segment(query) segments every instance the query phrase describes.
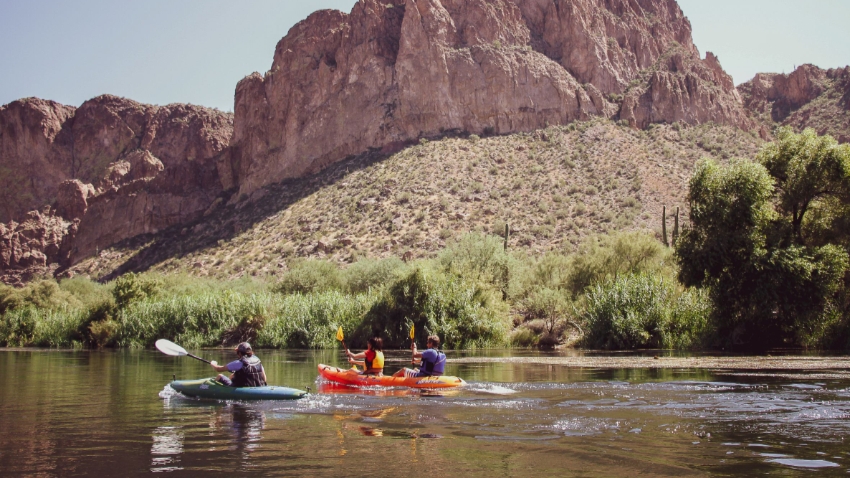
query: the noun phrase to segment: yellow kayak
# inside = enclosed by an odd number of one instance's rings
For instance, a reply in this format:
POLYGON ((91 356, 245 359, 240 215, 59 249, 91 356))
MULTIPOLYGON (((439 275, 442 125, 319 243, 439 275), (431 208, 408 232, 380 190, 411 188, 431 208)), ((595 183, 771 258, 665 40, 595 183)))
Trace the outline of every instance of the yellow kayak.
POLYGON ((440 376, 418 377, 394 377, 390 375, 377 376, 373 375, 362 375, 355 369, 343 369, 329 365, 319 364, 318 369, 322 377, 329 381, 354 386, 408 387, 422 389, 431 389, 450 388, 464 386, 467 382, 457 377, 444 375, 440 376))

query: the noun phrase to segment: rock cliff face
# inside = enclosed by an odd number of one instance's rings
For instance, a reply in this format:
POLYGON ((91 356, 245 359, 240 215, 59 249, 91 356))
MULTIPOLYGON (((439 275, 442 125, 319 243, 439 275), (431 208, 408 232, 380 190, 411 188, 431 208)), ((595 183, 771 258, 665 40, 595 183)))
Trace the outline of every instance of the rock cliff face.
POLYGON ((451 133, 501 134, 526 131, 596 117, 619 119, 641 129, 655 122, 716 123, 753 128, 731 79, 710 52, 703 60, 691 38, 691 26, 674 0, 393 0, 358 0, 350 14, 337 11, 318 11, 292 28, 276 47, 272 67, 264 76, 254 72, 236 86, 234 115, 188 105, 150 106, 111 96, 99 96, 75 108, 31 97, 0 107, 0 222, 7 222, 0 230, 0 273, 20 278, 36 269, 69 265, 117 241, 197 219, 231 189, 250 195, 266 185, 315 172, 349 156, 377 150, 389 152, 421 139, 451 133))
POLYGON ((691 39, 691 26, 674 0, 408 0, 394 4, 371 0, 360 0, 350 14, 334 11, 318 11, 291 29, 277 46, 271 70, 264 75, 255 73, 238 83, 236 94, 233 145, 234 167, 241 193, 249 193, 264 185, 315 171, 345 157, 373 149, 391 149, 408 142, 454 130, 482 134, 525 131, 593 116, 619 117, 640 128, 652 123, 681 121, 694 124, 709 121, 749 128, 755 124, 748 119, 732 82, 711 53, 703 61, 691 39))
POLYGON ((769 126, 787 125, 799 130, 809 127, 813 128, 820 134, 830 134, 841 142, 850 142, 850 68, 824 70, 809 64, 798 67, 792 74, 761 73, 739 87, 746 108, 769 126))
POLYGON ((218 111, 189 105, 150 106, 111 96, 100 96, 76 108, 38 99, 20 100, 0 108, 0 181, 2 185, 2 222, 7 222, 0 230, 0 271, 37 271, 52 264, 68 265, 110 244, 143 233, 149 233, 199 217, 222 190, 233 187, 228 148, 232 129, 232 116, 218 111), (38 212, 22 213, 38 208, 38 212))

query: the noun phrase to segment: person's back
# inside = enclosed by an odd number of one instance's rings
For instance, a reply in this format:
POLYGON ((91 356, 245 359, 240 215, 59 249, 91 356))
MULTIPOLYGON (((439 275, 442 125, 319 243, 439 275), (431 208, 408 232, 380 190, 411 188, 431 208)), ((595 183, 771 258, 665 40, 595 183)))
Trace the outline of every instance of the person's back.
POLYGON ((427 338, 427 350, 423 352, 417 351, 415 342, 411 344, 411 348, 414 360, 420 358, 420 369, 414 369, 404 368, 392 375, 395 377, 416 377, 439 376, 444 374, 446 359, 446 355, 439 351, 440 341, 439 336, 432 335, 427 338))
POLYGON ((239 358, 238 361, 242 366, 234 371, 232 379, 232 386, 237 387, 257 387, 266 385, 264 369, 260 360, 256 355, 251 354, 239 358))
POLYGON ((231 362, 224 366, 220 366, 214 361, 210 364, 217 372, 231 372, 231 376, 218 375, 217 380, 228 386, 237 387, 253 387, 266 386, 266 375, 260 359, 252 353, 253 351, 249 343, 243 342, 236 347, 237 360, 231 362))
POLYGON ((443 375, 445 370, 446 356, 436 348, 439 344, 434 345, 430 341, 429 343, 432 347, 422 352, 421 360, 420 375, 418 376, 438 376, 443 375))

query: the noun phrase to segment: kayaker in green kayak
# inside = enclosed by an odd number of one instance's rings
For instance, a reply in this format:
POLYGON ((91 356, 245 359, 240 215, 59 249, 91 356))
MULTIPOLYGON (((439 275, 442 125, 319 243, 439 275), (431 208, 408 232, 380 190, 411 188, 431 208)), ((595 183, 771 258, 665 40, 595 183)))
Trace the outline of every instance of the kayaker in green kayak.
POLYGON ((254 355, 251 345, 247 342, 242 342, 235 349, 238 358, 224 366, 219 366, 214 360, 211 363, 212 368, 218 372, 231 372, 230 378, 220 373, 216 379, 223 384, 230 387, 258 387, 267 385, 267 381, 266 374, 259 358, 254 355))
POLYGON ((353 354, 350 350, 346 349, 346 353, 350 364, 362 366, 365 369, 360 373, 364 375, 374 375, 383 376, 384 356, 382 349, 383 340, 379 337, 371 337, 367 343, 367 350, 357 354, 353 354), (355 359, 364 359, 362 362, 355 359))
POLYGON ((420 359, 420 368, 416 369, 404 368, 393 375, 395 377, 416 377, 439 376, 444 374, 446 359, 446 355, 439 351, 440 341, 438 335, 432 335, 427 338, 427 350, 422 352, 418 352, 414 341, 411 346, 413 356, 413 360, 420 359))

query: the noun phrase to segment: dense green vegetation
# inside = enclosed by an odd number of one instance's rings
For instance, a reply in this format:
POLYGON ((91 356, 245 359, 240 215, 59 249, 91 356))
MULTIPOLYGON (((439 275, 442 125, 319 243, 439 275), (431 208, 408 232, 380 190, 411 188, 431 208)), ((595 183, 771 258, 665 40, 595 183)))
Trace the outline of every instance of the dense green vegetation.
POLYGON ((719 345, 748 350, 795 346, 820 347, 848 347, 848 248, 850 244, 850 145, 840 145, 830 136, 818 137, 812 129, 796 135, 789 129, 779 129, 776 140, 761 151, 754 162, 737 160, 724 167, 711 160, 699 165, 690 182, 691 228, 684 232, 677 246, 681 283, 690 286, 700 286, 709 292, 713 306, 712 321, 717 328, 719 345))
POLYGON ((590 239, 576 254, 549 253, 535 258, 522 251, 505 252, 502 238, 471 233, 454 242, 434 258, 407 263, 395 258, 379 260, 365 259, 343 268, 322 260, 293 261, 288 271, 275 280, 246 279, 227 282, 161 273, 127 274, 106 285, 79 278, 37 281, 22 289, 0 288, 0 344, 8 346, 35 346, 150 347, 157 338, 168 338, 190 347, 212 346, 249 340, 261 347, 323 348, 336 346, 335 330, 342 325, 352 346, 363 346, 370 335, 380 333, 388 347, 406 347, 410 326, 414 326, 420 343, 428 333, 439 334, 448 348, 466 348, 513 345, 556 345, 590 327, 586 345, 602 347, 695 346, 705 326, 705 310, 700 302, 679 299, 691 296, 674 282, 676 271, 671 252, 650 235, 631 233, 590 239), (636 294, 632 302, 644 300, 640 286, 649 273, 661 279, 666 302, 655 305, 659 318, 639 335, 641 340, 613 341, 599 338, 599 325, 606 319, 614 337, 631 337, 633 324, 607 318, 598 291, 607 291, 609 282, 633 284, 618 296, 636 294), (684 332, 688 339, 677 338, 684 332))
POLYGON ((414 326, 420 343, 431 333, 439 334, 447 348, 506 346, 553 346, 566 343, 601 349, 665 348, 716 348, 750 350, 783 347, 846 348, 850 342, 850 147, 808 130, 801 134, 779 129, 776 141, 764 147, 755 160, 733 159, 723 165, 710 159, 700 162, 689 184, 690 224, 679 236, 673 251, 651 234, 632 232, 588 237, 573 253, 570 246, 533 256, 525 249, 505 250, 503 238, 474 232, 453 240, 429 258, 406 262, 394 257, 382 259, 361 258, 345 266, 326 260, 289 258, 285 273, 230 281, 155 272, 127 274, 106 285, 80 278, 36 281, 19 290, 0 285, 0 346, 150 347, 157 338, 168 338, 190 347, 215 346, 248 340, 260 347, 335 348, 335 330, 342 326, 352 347, 363 347, 368 337, 380 333, 387 347, 407 347, 409 329, 414 326))

